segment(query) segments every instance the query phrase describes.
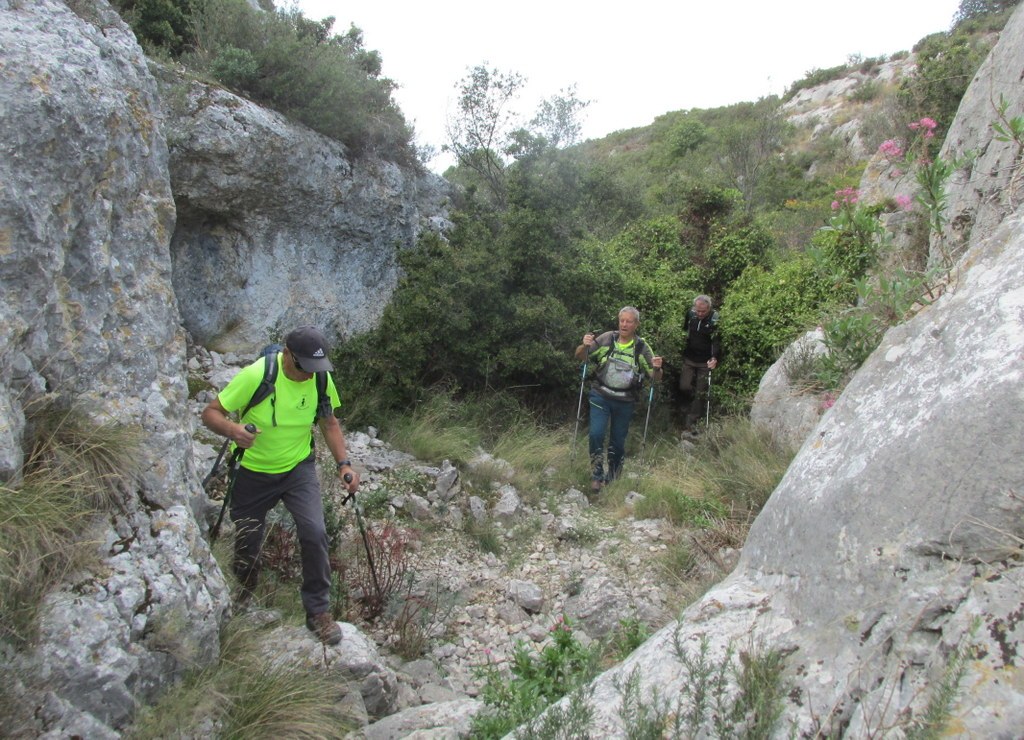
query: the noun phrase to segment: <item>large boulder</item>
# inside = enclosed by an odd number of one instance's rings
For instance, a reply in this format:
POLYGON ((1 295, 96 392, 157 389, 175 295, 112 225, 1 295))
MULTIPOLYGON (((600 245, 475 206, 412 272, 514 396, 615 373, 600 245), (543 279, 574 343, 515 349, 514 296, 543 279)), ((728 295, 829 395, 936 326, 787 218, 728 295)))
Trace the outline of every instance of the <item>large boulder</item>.
POLYGON ((822 413, 834 400, 833 395, 813 392, 800 385, 800 379, 791 377, 801 366, 805 372, 808 365, 827 351, 822 330, 818 328, 807 332, 790 345, 762 377, 750 411, 751 424, 770 432, 774 440, 797 450, 818 424, 822 413))
POLYGON ((197 343, 218 351, 250 354, 296 325, 315 324, 332 340, 347 338, 375 327, 398 281, 398 251, 413 246, 422 231, 445 228, 446 183, 436 175, 371 156, 352 158, 340 143, 222 89, 175 76, 170 70, 160 69, 170 155, 170 172, 178 218, 172 241, 173 280, 184 323, 197 343))

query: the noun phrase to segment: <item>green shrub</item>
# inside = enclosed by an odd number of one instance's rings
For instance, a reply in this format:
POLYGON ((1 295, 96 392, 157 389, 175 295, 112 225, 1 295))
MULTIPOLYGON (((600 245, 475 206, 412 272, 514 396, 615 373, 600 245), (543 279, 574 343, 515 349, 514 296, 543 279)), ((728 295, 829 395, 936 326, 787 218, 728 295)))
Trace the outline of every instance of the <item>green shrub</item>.
POLYGON ((989 52, 991 41, 984 36, 963 32, 933 34, 922 39, 914 48, 917 56, 915 69, 912 74, 901 82, 897 97, 914 118, 930 116, 939 123, 937 134, 943 134, 952 122, 963 95, 979 66, 989 52))
POLYGON ((882 91, 882 84, 876 80, 870 79, 862 81, 848 96, 853 102, 869 102, 878 98, 882 91))
POLYGON ((523 642, 516 645, 510 663, 511 677, 492 663, 489 656, 479 672, 484 681, 481 696, 487 707, 472 718, 472 736, 476 738, 500 738, 533 718, 548 706, 580 686, 596 674, 597 656, 595 651, 584 648, 576 637, 568 620, 562 618, 551 629, 552 642, 535 655, 523 642))
POLYGON ((228 86, 238 89, 259 103, 275 109, 321 133, 342 142, 358 154, 378 150, 399 161, 412 162, 411 133, 393 99, 394 82, 380 76, 380 55, 363 48, 361 32, 354 28, 344 35, 331 35, 332 17, 318 22, 308 20, 296 9, 267 12, 252 9, 245 0, 207 0, 191 14, 195 37, 195 49, 181 55, 181 61, 198 75, 209 75, 228 86))
POLYGON ((192 20, 196 5, 195 0, 113 0, 113 5, 124 17, 131 27, 141 45, 148 50, 163 50, 177 57, 195 39, 192 30, 192 20))
POLYGON ((719 373, 729 385, 730 395, 725 397, 719 386, 716 398, 729 408, 745 408, 753 396, 764 373, 777 358, 783 348, 801 332, 816 324, 822 307, 836 301, 837 292, 833 284, 821 276, 810 257, 801 255, 789 259, 768 270, 757 266, 746 269, 729 288, 722 307, 721 329, 722 363, 719 373))
POLYGON ((825 342, 828 352, 818 357, 815 377, 825 389, 832 390, 841 388, 874 350, 878 346, 885 328, 877 319, 862 308, 850 308, 827 322, 824 327, 825 342))
POLYGON ((210 71, 219 80, 229 87, 244 91, 251 89, 256 82, 260 72, 259 64, 255 57, 250 51, 230 46, 226 46, 218 51, 210 65, 210 71))

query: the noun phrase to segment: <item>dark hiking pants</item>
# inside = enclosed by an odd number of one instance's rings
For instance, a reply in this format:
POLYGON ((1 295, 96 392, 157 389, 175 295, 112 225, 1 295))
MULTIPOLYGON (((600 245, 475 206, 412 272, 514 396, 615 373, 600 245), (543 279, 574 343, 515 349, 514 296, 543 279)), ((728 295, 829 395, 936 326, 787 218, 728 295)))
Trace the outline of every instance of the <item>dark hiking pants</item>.
POLYGON ((236 528, 234 572, 244 589, 254 589, 258 581, 266 515, 280 500, 294 519, 300 549, 302 569, 301 600, 308 616, 329 610, 330 569, 327 539, 320 488, 313 457, 311 456, 287 472, 275 474, 254 472, 243 468, 239 469, 230 507, 230 514, 236 528))
POLYGON ((682 400, 684 408, 684 429, 689 429, 695 424, 697 420, 705 415, 707 401, 709 370, 706 362, 698 362, 684 358, 680 374, 680 380, 679 387, 682 393, 682 400))

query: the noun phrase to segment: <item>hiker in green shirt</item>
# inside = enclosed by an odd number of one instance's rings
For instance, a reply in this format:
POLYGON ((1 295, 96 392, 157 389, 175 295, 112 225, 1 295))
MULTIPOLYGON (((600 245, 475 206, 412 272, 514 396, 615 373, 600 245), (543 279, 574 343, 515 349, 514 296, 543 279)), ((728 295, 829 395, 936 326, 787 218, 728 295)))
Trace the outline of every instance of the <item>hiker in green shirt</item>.
POLYGON ((609 331, 596 336, 592 333, 584 334, 583 342, 575 351, 576 359, 593 363, 597 369, 589 395, 590 424, 589 431, 589 451, 592 469, 591 491, 598 492, 605 484, 619 477, 625 454, 625 445, 629 425, 644 377, 659 382, 662 376, 662 357, 654 355, 649 345, 636 334, 640 321, 639 311, 630 305, 621 309, 618 315, 618 331, 609 331), (609 437, 607 474, 604 468, 604 440, 607 433, 609 437))
POLYGON ((333 368, 328 358, 328 345, 321 331, 309 326, 297 328, 285 337, 283 349, 271 360, 278 363, 272 394, 247 410, 237 423, 228 414, 245 409, 264 376, 264 358, 242 369, 202 412, 202 421, 209 429, 232 440, 243 451, 230 505, 230 515, 236 530, 233 570, 241 585, 240 602, 249 601, 257 584, 266 515, 280 500, 293 517, 300 546, 302 569, 301 597, 306 613, 306 626, 326 644, 336 645, 342 638, 341 630, 330 614, 329 597, 331 574, 321 492, 316 470, 312 444, 312 425, 316 423, 337 464, 337 474, 350 494, 358 490, 359 474, 351 466, 342 429, 333 411, 340 406, 338 392, 329 373, 333 368), (326 397, 320 400, 316 377, 319 372, 326 375, 326 397), (245 428, 251 424, 257 431, 245 428))

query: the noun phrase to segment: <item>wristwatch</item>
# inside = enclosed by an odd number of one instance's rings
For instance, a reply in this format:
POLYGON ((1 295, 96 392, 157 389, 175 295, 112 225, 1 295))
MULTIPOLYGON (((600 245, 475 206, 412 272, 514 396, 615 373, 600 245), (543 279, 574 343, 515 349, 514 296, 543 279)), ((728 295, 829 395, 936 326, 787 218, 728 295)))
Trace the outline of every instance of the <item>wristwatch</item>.
POLYGON ((351 462, 348 458, 344 460, 340 461, 337 462, 337 469, 341 470, 340 469, 347 466, 351 468, 351 462))

